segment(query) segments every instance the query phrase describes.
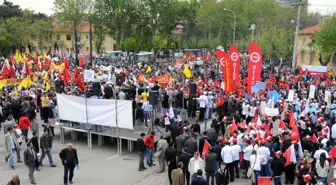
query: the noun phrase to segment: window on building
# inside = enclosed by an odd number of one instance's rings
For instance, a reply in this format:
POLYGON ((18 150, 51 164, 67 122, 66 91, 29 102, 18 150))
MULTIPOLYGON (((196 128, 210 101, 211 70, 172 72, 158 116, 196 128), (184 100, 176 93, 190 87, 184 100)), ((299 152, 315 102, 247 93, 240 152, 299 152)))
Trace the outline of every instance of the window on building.
POLYGON ((301 53, 300 58, 301 64, 305 64, 304 60, 305 56, 305 53, 301 53))
POLYGON ((66 35, 67 41, 70 41, 71 40, 71 36, 70 35, 66 35))
POLYGON ((304 50, 306 45, 307 39, 305 37, 302 41, 302 48, 300 49, 304 50))
POLYGON ((56 35, 56 40, 59 41, 60 39, 60 35, 56 35))
POLYGON ((310 59, 309 63, 311 66, 314 62, 314 60, 315 52, 310 52, 310 59))

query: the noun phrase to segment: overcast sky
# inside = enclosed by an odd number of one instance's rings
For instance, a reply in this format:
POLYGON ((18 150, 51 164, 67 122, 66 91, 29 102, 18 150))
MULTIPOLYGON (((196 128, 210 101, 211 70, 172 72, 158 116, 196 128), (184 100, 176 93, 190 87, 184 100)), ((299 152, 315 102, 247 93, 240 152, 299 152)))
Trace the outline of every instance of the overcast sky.
MULTIPOLYGON (((52 15, 53 0, 7 0, 19 5, 24 9, 30 9, 35 11, 44 13, 48 15, 52 15)), ((309 0, 310 8, 311 11, 318 11, 322 13, 323 14, 330 14, 334 12, 336 12, 336 0, 309 0)))

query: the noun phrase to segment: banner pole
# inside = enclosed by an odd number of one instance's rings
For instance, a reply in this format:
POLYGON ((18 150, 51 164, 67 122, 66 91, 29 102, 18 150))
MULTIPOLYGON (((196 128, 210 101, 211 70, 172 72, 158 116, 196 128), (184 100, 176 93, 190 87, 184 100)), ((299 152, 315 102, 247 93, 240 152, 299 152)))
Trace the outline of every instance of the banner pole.
POLYGON ((92 144, 90 129, 90 126, 88 120, 88 115, 87 100, 87 93, 85 90, 85 101, 86 117, 86 129, 88 129, 87 137, 89 138, 87 138, 88 142, 88 148, 90 149, 93 147, 91 146, 92 144))
POLYGON ((117 141, 117 150, 119 157, 121 154, 121 144, 119 132, 118 122, 118 118, 117 103, 117 94, 115 90, 114 91, 115 105, 116 119, 115 117, 116 121, 115 119, 116 123, 116 127, 117 141))

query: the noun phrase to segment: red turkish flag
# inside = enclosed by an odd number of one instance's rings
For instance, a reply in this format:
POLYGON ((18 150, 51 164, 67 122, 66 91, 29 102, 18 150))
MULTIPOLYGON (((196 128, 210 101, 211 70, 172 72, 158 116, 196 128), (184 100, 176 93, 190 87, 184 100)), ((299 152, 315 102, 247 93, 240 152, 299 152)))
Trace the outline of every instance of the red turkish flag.
POLYGON ((255 85, 258 80, 259 82, 261 78, 262 64, 262 56, 260 48, 256 43, 252 42, 250 43, 249 54, 248 73, 248 92, 251 93, 252 91, 252 86, 254 86, 255 85))
POLYGON ((312 142, 314 142, 318 144, 319 144, 319 142, 316 136, 315 135, 314 133, 311 137, 312 142))
POLYGON ((81 67, 85 66, 85 61, 84 57, 80 57, 80 62, 79 60, 80 64, 79 62, 80 66, 81 67))
POLYGON ((336 146, 334 146, 329 152, 329 157, 332 158, 336 158, 336 146))
POLYGON ((209 150, 211 146, 208 142, 206 139, 203 147, 202 158, 206 158, 205 157, 209 152, 209 150))
POLYGON ((292 140, 293 141, 299 142, 300 140, 300 136, 299 131, 296 125, 295 125, 290 133, 292 140))
POLYGON ((238 129, 237 124, 236 126, 235 120, 232 120, 232 122, 230 132, 231 136, 234 132, 234 131, 238 129))
POLYGON ((290 121, 289 125, 292 129, 295 125, 295 117, 293 112, 291 112, 290 115, 290 121))

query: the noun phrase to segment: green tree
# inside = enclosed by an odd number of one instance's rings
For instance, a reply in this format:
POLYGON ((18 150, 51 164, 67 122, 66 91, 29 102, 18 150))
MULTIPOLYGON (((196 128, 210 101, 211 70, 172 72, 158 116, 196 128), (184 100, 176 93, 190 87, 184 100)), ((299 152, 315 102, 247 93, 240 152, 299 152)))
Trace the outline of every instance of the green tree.
POLYGON ((316 42, 318 50, 321 52, 320 55, 320 61, 322 65, 327 65, 331 60, 336 63, 335 51, 336 53, 336 17, 334 14, 333 16, 326 20, 325 21, 321 26, 321 31, 316 33, 315 32, 315 37, 314 41, 316 42))
POLYGON ((0 18, 5 19, 7 19, 13 17, 20 17, 22 14, 20 6, 16 5, 13 4, 13 3, 6 0, 3 0, 3 4, 1 5, 0 6, 0 18))

